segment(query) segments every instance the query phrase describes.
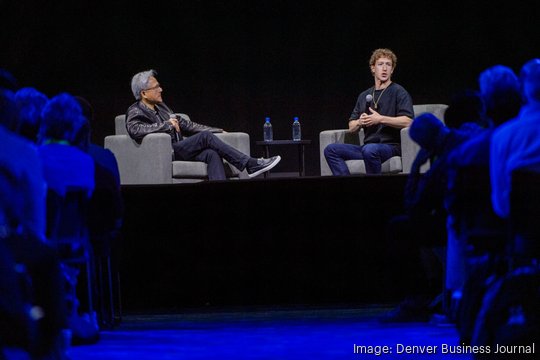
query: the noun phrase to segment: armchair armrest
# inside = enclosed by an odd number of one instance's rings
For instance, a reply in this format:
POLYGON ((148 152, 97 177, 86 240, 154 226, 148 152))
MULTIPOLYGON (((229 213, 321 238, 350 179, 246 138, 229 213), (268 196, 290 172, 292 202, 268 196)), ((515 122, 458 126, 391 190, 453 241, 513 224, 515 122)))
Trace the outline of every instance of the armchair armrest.
POLYGON ((112 151, 117 159, 120 174, 121 184, 149 184, 172 183, 172 161, 173 155, 170 135, 163 133, 157 133, 145 136, 140 144, 139 144, 127 135, 113 135, 105 137, 104 147, 112 151))
POLYGON ((243 132, 229 132, 225 133, 216 133, 215 135, 221 140, 227 144, 233 147, 243 153, 249 156, 250 154, 250 138, 248 134, 243 132))
POLYGON ((320 150, 320 162, 321 176, 328 176, 332 175, 331 171, 325 158, 324 154, 324 150, 329 144, 336 143, 341 143, 341 144, 345 142, 345 135, 348 130, 346 129, 336 129, 334 130, 327 130, 320 132, 319 138, 320 150))
POLYGON ((331 171, 328 165, 324 156, 324 149, 330 144, 335 143, 342 144, 346 143, 357 144, 363 144, 364 136, 364 132, 362 128, 358 133, 359 134, 350 133, 348 129, 336 129, 332 130, 325 130, 321 132, 319 136, 320 152, 320 158, 321 176, 327 176, 332 175, 331 171))

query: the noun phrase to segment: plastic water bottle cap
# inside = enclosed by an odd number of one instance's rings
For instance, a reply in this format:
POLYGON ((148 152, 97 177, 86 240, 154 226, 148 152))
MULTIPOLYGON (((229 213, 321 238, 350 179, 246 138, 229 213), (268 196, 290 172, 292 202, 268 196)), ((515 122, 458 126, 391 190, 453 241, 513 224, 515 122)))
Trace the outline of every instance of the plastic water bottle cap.
POLYGON ((270 122, 270 118, 268 117, 265 118, 266 122, 270 122))

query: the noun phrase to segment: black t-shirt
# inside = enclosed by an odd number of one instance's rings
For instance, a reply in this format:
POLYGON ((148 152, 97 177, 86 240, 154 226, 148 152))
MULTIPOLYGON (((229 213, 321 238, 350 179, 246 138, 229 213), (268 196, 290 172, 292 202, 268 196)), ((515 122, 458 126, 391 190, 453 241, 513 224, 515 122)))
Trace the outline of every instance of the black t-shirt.
MULTIPOLYGON (((359 118, 361 114, 367 111, 366 95, 370 94, 374 97, 371 103, 371 107, 376 111, 382 115, 394 117, 399 116, 407 116, 412 119, 414 117, 413 104, 410 94, 400 85, 393 82, 384 90, 376 90, 372 87, 366 90, 359 95, 355 106, 349 120, 355 120, 359 118), (374 109, 375 103, 377 104, 377 109, 374 109)), ((378 125, 364 128, 365 135, 364 139, 364 143, 400 143, 400 129, 380 124, 378 125)))

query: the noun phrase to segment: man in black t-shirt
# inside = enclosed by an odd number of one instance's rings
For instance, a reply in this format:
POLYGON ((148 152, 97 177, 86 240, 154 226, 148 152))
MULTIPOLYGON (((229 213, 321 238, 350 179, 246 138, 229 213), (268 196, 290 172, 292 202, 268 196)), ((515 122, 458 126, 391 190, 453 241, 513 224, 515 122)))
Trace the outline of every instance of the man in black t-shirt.
POLYGON ((342 144, 329 144, 323 152, 333 175, 350 175, 345 160, 364 160, 367 174, 377 174, 381 172, 381 164, 392 157, 401 155, 400 138, 400 129, 410 125, 414 116, 412 99, 408 92, 399 84, 392 82, 391 77, 397 62, 397 56, 389 49, 377 49, 372 53, 369 63, 374 79, 374 85, 360 94, 349 120, 348 126, 351 133, 356 133, 363 127, 365 135, 364 145, 342 144))

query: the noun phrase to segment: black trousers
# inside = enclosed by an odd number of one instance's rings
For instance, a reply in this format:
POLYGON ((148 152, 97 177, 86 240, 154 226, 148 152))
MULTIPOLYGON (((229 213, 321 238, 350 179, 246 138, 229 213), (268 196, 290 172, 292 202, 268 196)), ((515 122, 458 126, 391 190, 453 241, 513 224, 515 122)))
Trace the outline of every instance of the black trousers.
POLYGON ((225 180, 226 178, 223 162, 223 158, 241 171, 244 170, 250 157, 225 143, 209 131, 204 131, 183 139, 183 140, 173 143, 174 154, 177 160, 190 161, 200 161, 205 162, 208 166, 208 176, 210 180, 225 180))

